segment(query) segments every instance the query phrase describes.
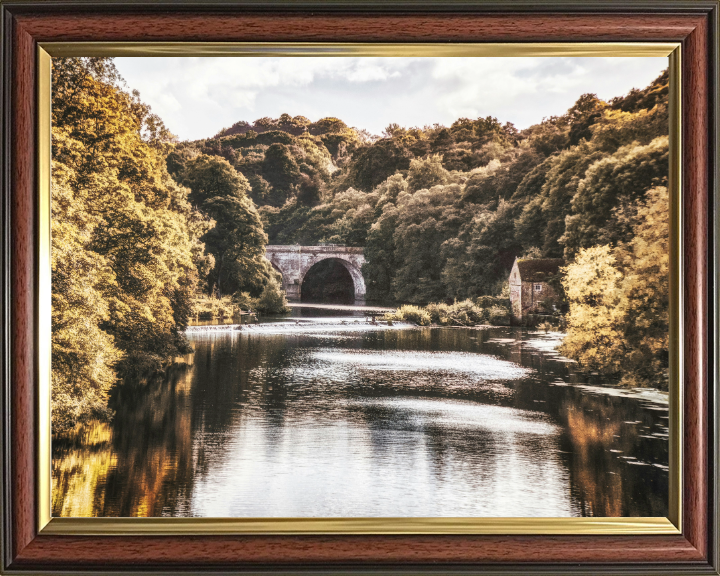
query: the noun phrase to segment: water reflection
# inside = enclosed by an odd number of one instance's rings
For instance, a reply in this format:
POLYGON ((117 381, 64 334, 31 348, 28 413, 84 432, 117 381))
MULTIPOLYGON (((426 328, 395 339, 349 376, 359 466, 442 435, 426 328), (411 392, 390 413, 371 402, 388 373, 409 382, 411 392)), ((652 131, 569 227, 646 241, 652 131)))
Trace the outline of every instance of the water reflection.
POLYGON ((143 388, 123 388, 112 401, 117 416, 110 427, 99 426, 86 441, 53 446, 53 514, 67 516, 615 516, 664 516, 667 512, 667 407, 664 395, 613 391, 579 380, 570 364, 556 354, 552 337, 511 328, 474 329, 416 329, 368 325, 355 318, 334 317, 266 324, 210 335, 193 333, 194 365, 175 369, 166 379, 143 388))

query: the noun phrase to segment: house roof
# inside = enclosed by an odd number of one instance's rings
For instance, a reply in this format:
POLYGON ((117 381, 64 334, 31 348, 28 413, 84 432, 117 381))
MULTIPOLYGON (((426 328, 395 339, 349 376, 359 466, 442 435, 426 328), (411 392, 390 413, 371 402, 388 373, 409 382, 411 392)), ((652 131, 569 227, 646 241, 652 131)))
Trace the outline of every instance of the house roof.
POLYGON ((518 259, 517 264, 521 281, 536 282, 546 281, 547 277, 557 274, 560 267, 565 265, 565 261, 560 258, 547 258, 543 259, 518 259))

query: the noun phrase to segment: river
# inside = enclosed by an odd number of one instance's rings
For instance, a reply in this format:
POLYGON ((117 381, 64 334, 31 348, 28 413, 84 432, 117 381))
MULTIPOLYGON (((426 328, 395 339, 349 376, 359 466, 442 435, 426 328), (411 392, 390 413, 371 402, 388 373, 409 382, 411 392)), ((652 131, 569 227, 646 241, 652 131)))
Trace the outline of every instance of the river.
POLYGON ((361 316, 333 316, 331 311, 295 311, 301 317, 211 333, 199 329, 188 334, 195 352, 189 365, 176 365, 166 377, 144 385, 119 387, 111 398, 114 421, 92 427, 80 440, 53 444, 53 516, 295 517, 487 517, 666 516, 668 508, 668 395, 657 391, 610 388, 584 378, 555 349, 561 336, 508 327, 464 328, 424 328, 367 324, 361 316))

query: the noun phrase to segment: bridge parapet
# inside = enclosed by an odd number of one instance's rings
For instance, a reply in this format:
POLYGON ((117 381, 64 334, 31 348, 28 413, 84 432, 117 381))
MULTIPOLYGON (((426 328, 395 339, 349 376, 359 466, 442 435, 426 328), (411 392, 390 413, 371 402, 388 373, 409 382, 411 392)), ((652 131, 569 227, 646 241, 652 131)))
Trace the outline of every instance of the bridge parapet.
POLYGON ((363 248, 327 245, 323 246, 277 245, 267 245, 266 250, 266 256, 283 277, 283 287, 289 301, 300 301, 302 283, 307 273, 313 265, 323 260, 330 259, 335 259, 341 262, 351 275, 354 286, 354 293, 356 301, 365 301, 365 284, 361 269, 365 261, 363 248))

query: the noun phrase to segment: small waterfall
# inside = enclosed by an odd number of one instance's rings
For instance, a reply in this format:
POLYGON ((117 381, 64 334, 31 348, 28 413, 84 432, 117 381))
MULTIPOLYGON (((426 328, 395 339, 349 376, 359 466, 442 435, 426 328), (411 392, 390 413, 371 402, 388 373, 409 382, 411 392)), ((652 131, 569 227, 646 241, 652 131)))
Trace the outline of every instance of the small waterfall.
POLYGON ((393 323, 392 327, 383 321, 373 321, 367 318, 359 317, 320 317, 316 318, 296 318, 253 324, 238 324, 189 326, 185 334, 198 336, 219 333, 227 334, 233 332, 245 334, 274 335, 329 334, 344 334, 374 331, 412 329, 416 326, 406 323, 393 323))
POLYGON ((224 332, 232 331, 237 330, 242 330, 242 324, 222 324, 220 325, 208 325, 188 326, 186 329, 186 333, 201 333, 224 332))

